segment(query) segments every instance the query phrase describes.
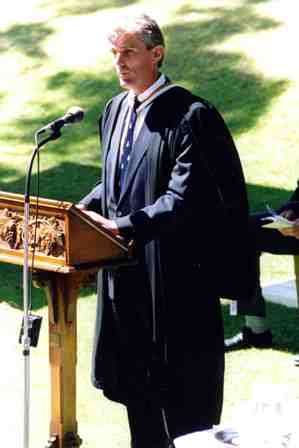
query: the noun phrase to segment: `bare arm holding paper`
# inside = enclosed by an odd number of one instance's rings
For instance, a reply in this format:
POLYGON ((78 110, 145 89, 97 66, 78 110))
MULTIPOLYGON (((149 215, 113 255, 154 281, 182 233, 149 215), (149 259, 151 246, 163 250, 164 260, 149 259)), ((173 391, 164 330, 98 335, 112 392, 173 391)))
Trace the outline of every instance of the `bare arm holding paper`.
POLYGON ((285 228, 279 229, 281 233, 285 236, 291 236, 297 239, 299 239, 299 218, 298 218, 294 220, 293 220, 291 226, 285 228))
POLYGON ((268 228, 276 229, 280 231, 284 236, 291 236, 299 239, 299 218, 295 219, 295 215, 293 210, 286 210, 280 214, 277 214, 272 208, 267 205, 267 209, 270 214, 271 215, 263 219, 266 221, 271 221, 263 225, 263 227, 268 228))

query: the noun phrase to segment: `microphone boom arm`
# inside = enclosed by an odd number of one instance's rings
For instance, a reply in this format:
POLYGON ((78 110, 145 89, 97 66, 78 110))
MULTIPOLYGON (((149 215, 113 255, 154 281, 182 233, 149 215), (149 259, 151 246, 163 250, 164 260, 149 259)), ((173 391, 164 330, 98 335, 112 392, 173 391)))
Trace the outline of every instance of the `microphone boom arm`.
POLYGON ((24 365, 24 431, 23 438, 24 448, 29 448, 29 440, 30 388, 30 347, 31 343, 29 329, 30 318, 29 317, 29 229, 30 201, 30 188, 32 169, 35 158, 41 148, 50 141, 58 139, 61 135, 60 131, 63 126, 81 121, 84 117, 84 111, 79 107, 75 106, 70 108, 64 116, 55 120, 35 133, 35 139, 36 145, 31 155, 27 168, 25 184, 24 203, 24 226, 23 245, 24 249, 23 270, 23 306, 24 310, 23 323, 24 328, 22 341, 23 345, 24 365), (52 133, 39 142, 39 136, 48 130, 52 133))
POLYGON ((24 432, 23 436, 24 444, 24 448, 29 448, 29 434, 30 394, 30 348, 31 342, 29 334, 29 255, 29 228, 30 206, 30 186, 32 169, 35 158, 42 146, 43 146, 50 141, 58 139, 61 135, 60 131, 58 130, 39 142, 38 143, 38 138, 40 131, 36 132, 35 136, 37 144, 32 153, 28 164, 25 183, 24 206, 24 238, 23 242, 24 250, 23 273, 23 320, 24 324, 23 345, 24 367, 24 432))

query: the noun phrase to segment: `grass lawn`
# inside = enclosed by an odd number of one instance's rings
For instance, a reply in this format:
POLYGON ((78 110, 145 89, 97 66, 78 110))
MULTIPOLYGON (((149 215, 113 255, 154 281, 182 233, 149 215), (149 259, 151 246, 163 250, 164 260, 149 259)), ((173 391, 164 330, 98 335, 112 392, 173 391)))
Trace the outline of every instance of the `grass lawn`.
MULTIPOLYGON (((293 367, 291 354, 299 351, 299 341, 296 337, 297 321, 297 313, 295 309, 287 308, 281 305, 267 304, 275 340, 274 348, 270 350, 260 350, 252 349, 226 354, 225 392, 222 424, 231 424, 239 414, 242 405, 251 399, 253 391, 257 384, 286 385, 291 398, 299 399, 298 380, 298 368, 293 367), (286 321, 287 325, 281 328, 281 319, 286 321)), ((101 444, 110 448, 126 448, 129 443, 129 435, 124 407, 107 400, 90 385, 90 363, 95 307, 95 295, 91 292, 78 301, 78 355, 77 378, 77 406, 78 430, 86 448, 94 448, 101 444)), ((23 359, 21 346, 17 343, 17 339, 23 312, 3 302, 0 305, 0 340, 5 341, 3 358, 5 362, 0 374, 0 389, 1 397, 0 416, 2 424, 2 441, 9 441, 11 447, 21 446, 23 426, 23 359)), ((48 438, 50 413, 50 395, 49 382, 47 309, 44 307, 37 312, 44 317, 38 347, 32 348, 30 357, 31 379, 30 442, 32 447, 44 446, 48 438)), ((227 319, 228 309, 224 304, 223 308, 227 333, 236 330, 238 322, 227 319)))
MULTIPOLYGON (((164 70, 172 79, 214 103, 223 115, 233 134, 242 160, 252 211, 264 210, 266 204, 276 207, 287 199, 297 184, 299 155, 298 147, 299 65, 297 56, 298 28, 298 4, 292 0, 163 0, 140 1, 136 0, 27 0, 23 2, 10 0, 1 11, 0 24, 0 190, 20 193, 24 192, 25 168, 34 144, 34 132, 52 120, 64 114, 70 106, 77 105, 85 108, 86 116, 82 124, 63 129, 63 138, 47 145, 41 152, 40 195, 50 198, 76 201, 88 191, 100 173, 97 118, 106 100, 120 90, 113 71, 104 35, 117 18, 144 11, 156 17, 165 32, 168 51, 164 70)), ((298 398, 299 391, 297 378, 299 371, 292 366, 292 354, 299 351, 297 335, 297 311, 278 305, 269 305, 269 316, 275 339, 274 349, 265 351, 249 350, 227 355, 226 383, 223 421, 231 421, 236 408, 250 397, 252 386, 256 383, 287 384, 293 396, 298 398)), ((99 441, 110 448, 128 446, 128 433, 123 408, 102 399, 92 388, 89 381, 89 367, 95 303, 94 290, 82 293, 79 303, 78 417, 80 434, 88 448, 96 447, 99 441)), ((0 414, 11 437, 19 438, 22 424, 22 363, 20 347, 15 343, 22 313, 9 305, 22 306, 21 269, 13 266, 0 265, 0 332, 5 350, 5 359, 0 376, 1 397, 0 414)), ((48 429, 48 397, 47 324, 43 323, 40 346, 32 351, 32 403, 33 447, 45 445, 48 429)), ((262 282, 285 280, 293 275, 292 258, 266 255, 262 259, 262 282)), ((242 325, 238 318, 230 318, 225 304, 223 308, 226 333, 231 334, 242 325)), ((46 316, 45 301, 41 290, 34 290, 33 309, 46 316)), ((34 170, 32 194, 35 190, 36 173, 34 170)))

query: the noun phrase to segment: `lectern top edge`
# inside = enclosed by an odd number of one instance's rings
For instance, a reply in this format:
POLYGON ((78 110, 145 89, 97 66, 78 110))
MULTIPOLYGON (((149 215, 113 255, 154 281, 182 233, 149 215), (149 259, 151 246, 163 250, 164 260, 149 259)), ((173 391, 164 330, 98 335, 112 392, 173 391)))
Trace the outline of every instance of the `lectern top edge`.
MULTIPOLYGON (((30 202, 32 205, 36 205, 37 201, 41 206, 45 206, 54 209, 69 210, 73 207, 72 203, 65 201, 51 199, 40 197, 38 198, 34 196, 30 196, 30 202)), ((3 191, 0 190, 0 202, 12 202, 16 204, 20 204, 20 205, 24 203, 24 195, 22 194, 3 191)))
MULTIPOLYGON (((96 222, 72 203, 64 201, 30 196, 31 219, 29 223, 29 259, 34 252, 34 269, 51 270, 57 272, 70 272, 74 270, 87 268, 91 266, 109 266, 131 262, 134 250, 133 243, 116 237, 113 233, 96 222), (38 213, 35 212, 38 204, 38 213)), ((0 261, 19 265, 23 263, 24 248, 23 243, 24 205, 25 198, 22 194, 0 191, 0 261)))
MULTIPOLYGON (((98 224, 85 214, 72 203, 67 201, 56 200, 42 197, 38 198, 34 196, 30 196, 30 203, 33 207, 38 203, 40 207, 41 207, 58 212, 63 213, 64 211, 74 215, 78 216, 81 220, 86 222, 98 232, 105 234, 105 236, 113 241, 117 245, 124 250, 128 250, 128 245, 120 239, 116 237, 108 230, 104 228, 98 224)), ((3 191, 0 190, 0 203, 3 204, 7 203, 11 205, 19 206, 23 209, 24 199, 24 195, 22 194, 3 191)))

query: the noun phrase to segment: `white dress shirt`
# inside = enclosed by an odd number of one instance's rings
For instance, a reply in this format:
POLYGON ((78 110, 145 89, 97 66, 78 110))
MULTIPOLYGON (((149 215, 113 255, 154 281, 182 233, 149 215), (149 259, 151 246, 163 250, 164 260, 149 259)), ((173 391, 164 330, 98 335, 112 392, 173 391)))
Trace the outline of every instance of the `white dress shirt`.
MULTIPOLYGON (((133 138, 133 143, 135 142, 137 137, 139 134, 144 122, 146 116, 149 110, 151 104, 153 100, 166 91, 175 86, 174 84, 169 84, 164 74, 161 74, 159 78, 146 90, 137 96, 137 100, 141 103, 138 107, 136 111, 137 115, 133 138)), ((134 91, 129 91, 128 96, 128 102, 130 107, 129 112, 127 115, 121 140, 120 151, 120 158, 123 151, 123 147, 124 143, 127 133, 129 122, 130 113, 133 106, 135 95, 134 91)))

